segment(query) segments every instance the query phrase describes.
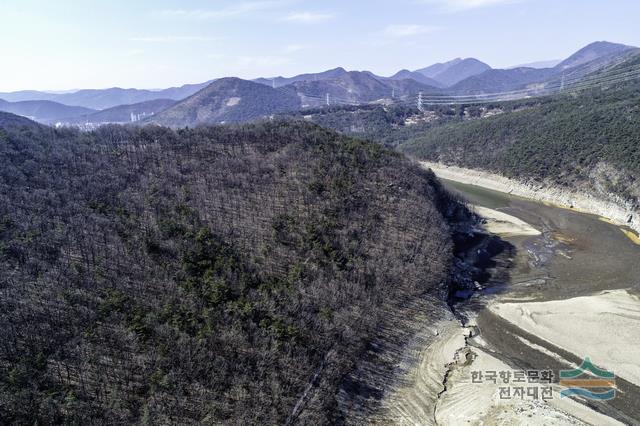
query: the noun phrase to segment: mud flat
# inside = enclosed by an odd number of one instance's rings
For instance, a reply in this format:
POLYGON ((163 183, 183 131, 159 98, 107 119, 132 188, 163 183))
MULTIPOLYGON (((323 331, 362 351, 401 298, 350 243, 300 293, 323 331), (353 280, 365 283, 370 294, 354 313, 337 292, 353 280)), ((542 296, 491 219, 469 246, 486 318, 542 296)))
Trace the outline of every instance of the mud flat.
POLYGON ((559 207, 570 208, 574 210, 601 216, 609 219, 619 226, 627 226, 640 234, 640 212, 632 210, 622 199, 613 201, 604 200, 593 195, 557 187, 528 184, 496 174, 437 163, 420 161, 423 166, 432 170, 439 177, 445 179, 486 188, 555 205, 559 207))

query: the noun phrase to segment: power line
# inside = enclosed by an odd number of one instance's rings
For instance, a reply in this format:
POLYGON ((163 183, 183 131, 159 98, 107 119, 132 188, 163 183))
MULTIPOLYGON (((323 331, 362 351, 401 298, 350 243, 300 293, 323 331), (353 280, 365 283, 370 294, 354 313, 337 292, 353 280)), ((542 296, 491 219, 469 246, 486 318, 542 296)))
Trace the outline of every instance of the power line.
MULTIPOLYGON (((544 86, 538 88, 534 87, 501 92, 484 93, 463 95, 435 95, 429 96, 429 99, 444 98, 448 99, 453 98, 457 99, 466 98, 476 99, 481 97, 500 96, 506 96, 514 94, 518 94, 536 92, 552 89, 559 88, 562 83, 554 82, 540 83, 536 84, 544 84, 544 86)), ((632 69, 602 76, 575 78, 569 80, 565 80, 565 86, 569 86, 576 83, 584 83, 602 81, 627 75, 634 76, 640 69, 640 65, 632 69)))
MULTIPOLYGON (((566 77, 564 72, 559 80, 537 83, 541 86, 509 91, 463 95, 433 95, 425 96, 422 91, 415 95, 406 95, 395 98, 395 88, 392 92, 392 99, 386 102, 397 106, 406 106, 417 105, 419 110, 423 110, 425 105, 443 105, 476 104, 510 101, 535 97, 547 96, 566 91, 587 90, 592 88, 634 80, 640 76, 640 66, 634 66, 603 75, 590 75, 579 77, 566 77)), ((317 102, 318 106, 323 104, 330 105, 362 105, 372 102, 358 102, 354 98, 349 99, 331 95, 327 92, 324 96, 317 94, 298 93, 301 98, 317 102)))
MULTIPOLYGON (((504 101, 511 101, 535 97, 549 96, 558 93, 556 89, 560 86, 554 86, 543 90, 531 91, 507 92, 503 93, 461 96, 447 96, 423 98, 423 104, 453 104, 476 103, 484 103, 504 101)), ((585 90, 609 84, 615 84, 633 80, 640 77, 640 73, 609 78, 598 81, 591 81, 581 84, 575 84, 564 89, 565 90, 585 90)))

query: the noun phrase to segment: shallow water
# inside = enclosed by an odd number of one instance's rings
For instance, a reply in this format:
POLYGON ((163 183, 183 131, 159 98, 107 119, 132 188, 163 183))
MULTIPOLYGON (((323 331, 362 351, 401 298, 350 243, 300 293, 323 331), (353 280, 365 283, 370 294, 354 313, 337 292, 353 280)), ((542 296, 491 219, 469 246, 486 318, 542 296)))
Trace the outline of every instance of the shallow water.
MULTIPOLYGON (((442 180, 446 186, 473 204, 502 211, 523 220, 542 232, 541 236, 525 237, 503 237, 517 249, 509 260, 510 264, 506 280, 498 281, 481 293, 457 306, 458 311, 467 311, 470 317, 474 317, 482 340, 494 355, 514 368, 565 369, 569 363, 579 364, 588 354, 572 354, 544 340, 544 336, 536 336, 528 333, 492 313, 486 306, 490 303, 513 300, 540 301, 560 300, 596 294, 605 290, 626 289, 636 295, 640 287, 640 247, 624 234, 620 227, 608 223, 595 216, 544 204, 475 186, 442 180), (553 357, 523 343, 522 338, 558 355, 553 357)), ((640 424, 640 387, 618 378, 618 396, 610 402, 585 402, 593 408, 628 424, 640 424)))
MULTIPOLYGON (((442 180, 450 190, 459 194, 471 203, 505 212, 527 222, 543 233, 534 237, 510 237, 504 238, 519 248, 519 255, 523 257, 515 262, 511 281, 526 280, 533 274, 536 278, 542 275, 547 277, 547 285, 536 287, 536 294, 528 294, 540 300, 553 300, 592 294, 597 291, 616 289, 631 289, 636 293, 640 288, 640 247, 624 234, 621 228, 601 220, 598 216, 581 213, 567 209, 545 205, 541 203, 475 186, 442 180)), ((510 291, 517 291, 517 286, 511 286, 510 291)))

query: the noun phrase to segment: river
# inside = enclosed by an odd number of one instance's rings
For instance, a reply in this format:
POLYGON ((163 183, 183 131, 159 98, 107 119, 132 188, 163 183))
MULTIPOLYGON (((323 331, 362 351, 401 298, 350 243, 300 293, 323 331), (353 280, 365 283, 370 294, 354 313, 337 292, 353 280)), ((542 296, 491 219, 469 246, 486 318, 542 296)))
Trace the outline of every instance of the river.
MULTIPOLYGON (((463 357, 455 360, 449 371, 445 389, 436 408, 436 421, 440 424, 607 424, 640 424, 640 267, 640 245, 620 228, 599 217, 541 203, 478 187, 445 180, 445 185, 473 205, 505 213, 527 223, 540 232, 538 236, 505 233, 500 237, 513 248, 500 255, 492 278, 469 299, 457 302, 455 306, 470 335, 463 357), (560 392, 567 388, 557 384, 559 371, 576 369, 588 357, 594 364, 615 374, 615 398, 605 401, 561 397, 560 392), (483 372, 518 371, 553 371, 554 380, 552 400, 536 397, 533 389, 529 398, 507 397, 507 393, 518 393, 516 383, 474 383, 473 376, 487 372, 483 372)), ((600 387, 587 389, 601 394, 610 388, 600 387)))

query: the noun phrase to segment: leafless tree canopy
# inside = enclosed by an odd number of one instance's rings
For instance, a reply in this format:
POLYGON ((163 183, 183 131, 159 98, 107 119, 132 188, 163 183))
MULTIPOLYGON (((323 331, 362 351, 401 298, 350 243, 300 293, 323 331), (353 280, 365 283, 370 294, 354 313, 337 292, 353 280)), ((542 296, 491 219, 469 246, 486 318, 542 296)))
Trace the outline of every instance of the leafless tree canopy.
POLYGON ((21 122, 0 128, 0 424, 194 424, 282 424, 286 422, 325 424, 345 420, 336 398, 348 374, 356 369, 373 337, 393 311, 395 316, 417 298, 440 298, 446 286, 451 260, 451 239, 443 214, 449 202, 432 175, 380 146, 347 138, 308 124, 279 122, 237 127, 215 127, 174 131, 160 127, 129 128, 109 125, 90 134, 32 126, 21 122))

